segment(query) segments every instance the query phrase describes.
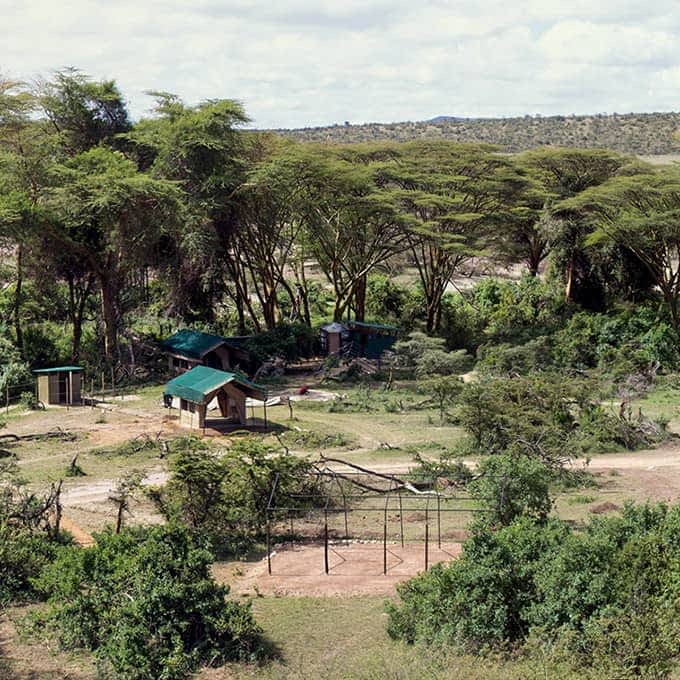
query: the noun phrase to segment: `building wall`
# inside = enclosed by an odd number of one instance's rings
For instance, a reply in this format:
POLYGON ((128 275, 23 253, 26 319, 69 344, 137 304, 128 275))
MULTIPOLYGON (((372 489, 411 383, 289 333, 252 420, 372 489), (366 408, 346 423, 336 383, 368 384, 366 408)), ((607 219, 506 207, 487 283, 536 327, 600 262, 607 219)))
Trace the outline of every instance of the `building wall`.
POLYGON ((38 389, 38 399, 44 404, 50 404, 49 393, 49 375, 45 374, 40 374, 37 379, 38 389))
POLYGON ((206 406, 201 404, 196 404, 182 399, 180 402, 180 414, 179 418, 181 426, 187 427, 193 429, 203 429, 205 426, 205 422, 206 406))

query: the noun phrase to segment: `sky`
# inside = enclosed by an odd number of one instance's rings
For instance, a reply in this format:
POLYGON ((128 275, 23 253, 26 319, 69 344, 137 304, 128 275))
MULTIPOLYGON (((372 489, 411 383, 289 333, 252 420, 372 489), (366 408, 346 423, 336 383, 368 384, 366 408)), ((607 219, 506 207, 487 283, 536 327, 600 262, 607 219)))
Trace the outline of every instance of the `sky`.
POLYGON ((679 0, 295 0, 0 0, 0 75, 30 80, 70 65, 97 79, 116 79, 135 120, 148 114, 153 101, 145 92, 151 89, 175 93, 190 105, 206 99, 234 98, 242 103, 256 128, 284 128, 353 123, 425 120, 440 115, 478 117, 667 111, 680 110, 680 4, 679 0))

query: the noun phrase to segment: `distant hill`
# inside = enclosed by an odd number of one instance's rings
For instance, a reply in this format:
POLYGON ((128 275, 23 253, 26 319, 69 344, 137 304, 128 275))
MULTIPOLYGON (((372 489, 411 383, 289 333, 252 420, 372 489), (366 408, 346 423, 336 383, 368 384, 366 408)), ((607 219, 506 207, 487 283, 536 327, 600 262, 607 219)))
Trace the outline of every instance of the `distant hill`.
POLYGON ((466 119, 439 115, 432 120, 419 122, 381 123, 276 130, 277 133, 305 141, 343 143, 353 143, 384 140, 401 141, 426 138, 436 138, 467 142, 480 142, 494 144, 509 152, 516 152, 547 145, 578 147, 605 148, 636 155, 666 155, 680 153, 680 143, 674 139, 674 134, 680 131, 680 113, 659 113, 568 116, 466 119))

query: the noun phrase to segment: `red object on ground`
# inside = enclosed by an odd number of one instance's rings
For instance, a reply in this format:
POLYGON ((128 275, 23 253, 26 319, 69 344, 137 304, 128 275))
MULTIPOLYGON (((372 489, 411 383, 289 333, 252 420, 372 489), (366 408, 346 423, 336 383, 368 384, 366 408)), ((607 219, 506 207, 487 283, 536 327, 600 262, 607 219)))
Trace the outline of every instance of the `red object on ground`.
POLYGON ((307 393, 309 389, 308 385, 304 384, 306 385, 303 385, 299 388, 298 393, 299 395, 303 395, 307 393))

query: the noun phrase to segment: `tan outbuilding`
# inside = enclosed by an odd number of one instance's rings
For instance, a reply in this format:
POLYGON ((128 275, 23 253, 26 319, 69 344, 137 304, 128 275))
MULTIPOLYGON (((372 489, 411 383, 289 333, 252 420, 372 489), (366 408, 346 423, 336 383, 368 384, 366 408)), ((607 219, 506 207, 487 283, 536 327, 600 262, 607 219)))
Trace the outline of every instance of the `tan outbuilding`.
POLYGON ((51 368, 41 369, 33 371, 37 378, 37 396, 39 401, 46 405, 76 405, 81 403, 81 377, 83 368, 78 366, 63 366, 51 368))

